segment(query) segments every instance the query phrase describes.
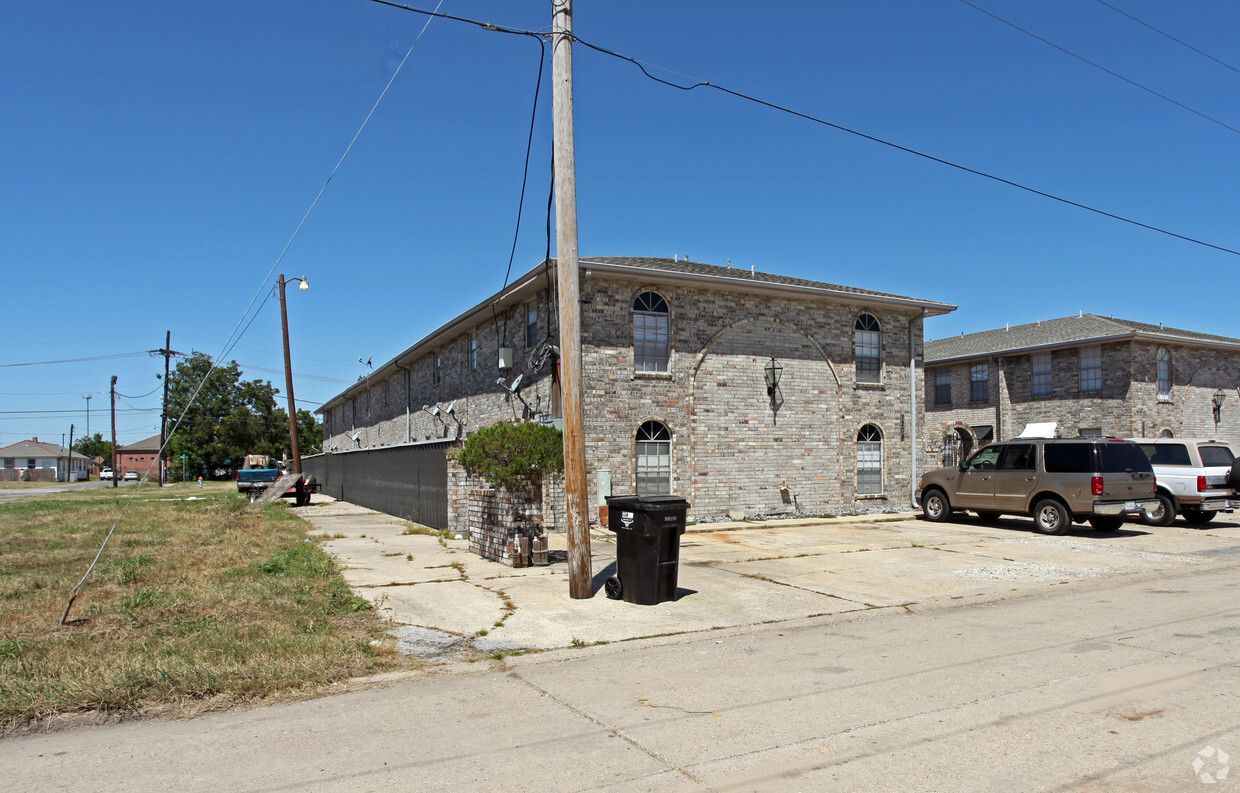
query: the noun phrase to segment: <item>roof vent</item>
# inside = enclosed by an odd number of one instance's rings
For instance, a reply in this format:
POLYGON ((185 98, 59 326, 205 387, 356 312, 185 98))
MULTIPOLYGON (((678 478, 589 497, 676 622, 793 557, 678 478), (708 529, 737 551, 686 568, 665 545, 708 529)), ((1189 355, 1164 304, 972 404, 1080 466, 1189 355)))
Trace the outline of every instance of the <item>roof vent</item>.
POLYGON ((673 256, 674 261, 679 261, 679 254, 674 254, 674 258, 673 256))

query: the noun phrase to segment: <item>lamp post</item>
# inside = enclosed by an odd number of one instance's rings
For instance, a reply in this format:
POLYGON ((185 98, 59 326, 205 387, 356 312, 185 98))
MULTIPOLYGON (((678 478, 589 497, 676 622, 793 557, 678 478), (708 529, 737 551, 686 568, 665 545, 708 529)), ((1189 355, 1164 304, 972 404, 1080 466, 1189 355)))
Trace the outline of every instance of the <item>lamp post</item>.
POLYGON ((1221 387, 1217 389, 1212 398, 1213 410, 1213 416, 1215 424, 1218 425, 1221 421, 1221 411, 1226 399, 1226 392, 1221 387))
MULTIPOLYGON (((285 288, 287 281, 281 273, 278 278, 286 381, 290 438, 294 474, 302 473, 293 382, 289 341, 285 288)), ((296 484, 297 495, 296 500, 298 506, 304 505, 303 482, 299 478, 296 484)), ((308 281, 303 277, 291 279, 299 282, 299 290, 304 291, 309 290, 308 281)))

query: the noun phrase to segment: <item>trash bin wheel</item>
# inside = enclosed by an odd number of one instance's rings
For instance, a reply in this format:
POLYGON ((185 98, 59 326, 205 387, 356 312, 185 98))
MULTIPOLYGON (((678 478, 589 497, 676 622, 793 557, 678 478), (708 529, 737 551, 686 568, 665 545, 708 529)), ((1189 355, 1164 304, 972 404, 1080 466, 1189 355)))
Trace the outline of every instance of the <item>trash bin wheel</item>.
POLYGON ((604 588, 606 595, 609 599, 620 599, 622 595, 622 584, 618 576, 612 576, 605 581, 604 588))

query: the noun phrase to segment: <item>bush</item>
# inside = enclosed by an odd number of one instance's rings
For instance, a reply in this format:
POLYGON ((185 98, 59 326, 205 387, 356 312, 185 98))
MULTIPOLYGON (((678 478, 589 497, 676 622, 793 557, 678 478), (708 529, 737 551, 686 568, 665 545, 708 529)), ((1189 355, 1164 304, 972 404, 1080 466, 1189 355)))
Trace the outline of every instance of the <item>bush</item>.
POLYGON ((456 459, 468 473, 511 491, 540 486, 546 475, 562 472, 564 467, 562 437, 561 431, 551 426, 533 423, 511 424, 500 423, 479 430, 469 435, 456 459))

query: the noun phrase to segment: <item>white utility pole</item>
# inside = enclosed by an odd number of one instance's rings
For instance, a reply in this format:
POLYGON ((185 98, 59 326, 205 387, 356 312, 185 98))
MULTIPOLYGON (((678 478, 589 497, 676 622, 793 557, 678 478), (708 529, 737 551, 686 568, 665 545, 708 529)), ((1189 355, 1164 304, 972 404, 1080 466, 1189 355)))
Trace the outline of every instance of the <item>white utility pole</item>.
POLYGON ((587 506, 587 490, 583 420, 582 364, 573 121, 572 70, 572 0, 553 0, 553 139, 559 329, 565 475, 566 517, 570 594, 572 599, 587 599, 593 596, 592 567, 587 506))

